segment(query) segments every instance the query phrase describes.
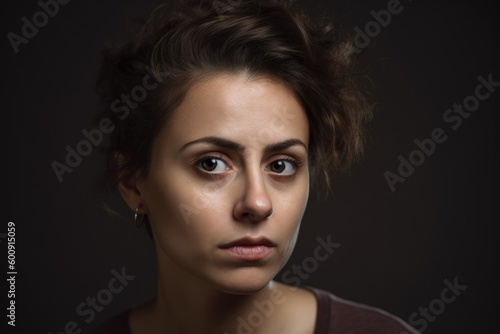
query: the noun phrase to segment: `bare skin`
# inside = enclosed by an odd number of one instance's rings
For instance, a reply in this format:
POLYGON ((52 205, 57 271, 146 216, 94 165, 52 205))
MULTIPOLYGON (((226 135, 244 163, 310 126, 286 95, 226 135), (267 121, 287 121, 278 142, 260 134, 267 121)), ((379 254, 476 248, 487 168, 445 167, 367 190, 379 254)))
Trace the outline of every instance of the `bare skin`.
POLYGON ((306 290, 292 288, 272 280, 289 258, 294 247, 309 195, 309 175, 307 153, 309 130, 307 115, 298 100, 286 86, 279 82, 266 77, 250 77, 245 73, 232 74, 218 74, 197 82, 189 90, 184 100, 154 141, 152 152, 151 167, 146 178, 126 180, 119 185, 120 192, 131 209, 148 215, 154 235, 159 267, 158 296, 156 300, 143 305, 132 312, 129 321, 133 334, 171 333, 178 334, 237 333, 243 319, 255 334, 270 333, 313 334, 316 316, 316 301, 314 295, 306 290), (252 259, 243 259, 227 251, 226 245, 244 237, 265 238, 271 243, 266 252, 252 259), (260 318, 256 315, 257 311, 264 315, 260 318))

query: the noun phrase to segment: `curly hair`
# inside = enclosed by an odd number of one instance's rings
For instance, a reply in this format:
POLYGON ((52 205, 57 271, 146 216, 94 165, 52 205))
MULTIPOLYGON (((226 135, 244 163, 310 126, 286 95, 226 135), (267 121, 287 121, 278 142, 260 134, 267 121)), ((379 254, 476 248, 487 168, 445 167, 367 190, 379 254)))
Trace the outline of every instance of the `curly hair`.
POLYGON ((269 76, 285 84, 297 97, 306 111, 310 126, 310 135, 308 157, 313 185, 320 183, 330 186, 330 176, 343 171, 362 153, 366 121, 371 118, 372 104, 358 85, 359 76, 354 69, 356 55, 352 40, 330 23, 314 22, 306 15, 282 1, 238 0, 225 5, 220 1, 200 1, 178 3, 173 9, 163 6, 156 8, 141 30, 129 40, 119 45, 105 49, 98 81, 98 93, 107 105, 106 113, 116 126, 109 151, 107 182, 111 188, 138 171, 147 176, 152 143, 158 133, 181 102, 191 85, 204 77, 219 73, 234 73, 244 71, 251 76, 260 75, 269 76), (127 158, 124 163, 117 163, 116 152, 127 158))

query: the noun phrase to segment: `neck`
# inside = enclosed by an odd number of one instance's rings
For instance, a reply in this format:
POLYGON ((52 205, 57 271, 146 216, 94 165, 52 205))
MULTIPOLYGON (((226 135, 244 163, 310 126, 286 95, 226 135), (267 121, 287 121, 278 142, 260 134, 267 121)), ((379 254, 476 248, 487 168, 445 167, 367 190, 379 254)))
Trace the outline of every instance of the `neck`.
POLYGON ((201 333, 205 334, 216 333, 234 333, 241 332, 241 327, 250 326, 253 334, 268 332, 278 318, 282 307, 278 308, 273 302, 280 300, 279 290, 272 280, 264 289, 255 294, 247 295, 237 295, 226 293, 216 289, 208 283, 189 273, 175 263, 162 252, 158 256, 159 265, 158 288, 158 297, 151 308, 151 327, 154 327, 154 333, 201 333), (255 326, 248 324, 250 314, 257 310, 261 305, 261 312, 268 313, 254 321, 255 326))

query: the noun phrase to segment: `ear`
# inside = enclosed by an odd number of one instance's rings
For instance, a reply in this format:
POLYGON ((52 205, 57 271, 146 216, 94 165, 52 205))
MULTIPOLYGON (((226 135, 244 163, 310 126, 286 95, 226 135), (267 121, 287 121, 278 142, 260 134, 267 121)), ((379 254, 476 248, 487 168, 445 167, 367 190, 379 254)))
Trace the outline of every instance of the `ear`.
MULTIPOLYGON (((117 187, 122 197, 129 207, 133 211, 139 213, 143 214, 147 213, 147 208, 144 202, 143 196, 137 185, 139 181, 140 171, 137 172, 119 182, 117 187)), ((114 154, 114 162, 119 168, 125 164, 126 158, 122 154, 118 152, 114 154)))

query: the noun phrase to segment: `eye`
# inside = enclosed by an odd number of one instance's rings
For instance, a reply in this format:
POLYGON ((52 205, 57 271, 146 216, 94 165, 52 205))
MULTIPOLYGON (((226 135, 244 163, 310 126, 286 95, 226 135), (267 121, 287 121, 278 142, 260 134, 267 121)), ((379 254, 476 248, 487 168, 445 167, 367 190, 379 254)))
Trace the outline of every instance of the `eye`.
POLYGON ((269 165, 269 171, 270 169, 273 173, 284 174, 290 174, 294 172, 295 168, 295 167, 292 162, 291 162, 284 160, 276 160, 269 165))
POLYGON ((198 164, 199 167, 205 171, 210 172, 219 172, 223 171, 227 169, 227 166, 221 159, 217 158, 208 158, 201 160, 198 164))

